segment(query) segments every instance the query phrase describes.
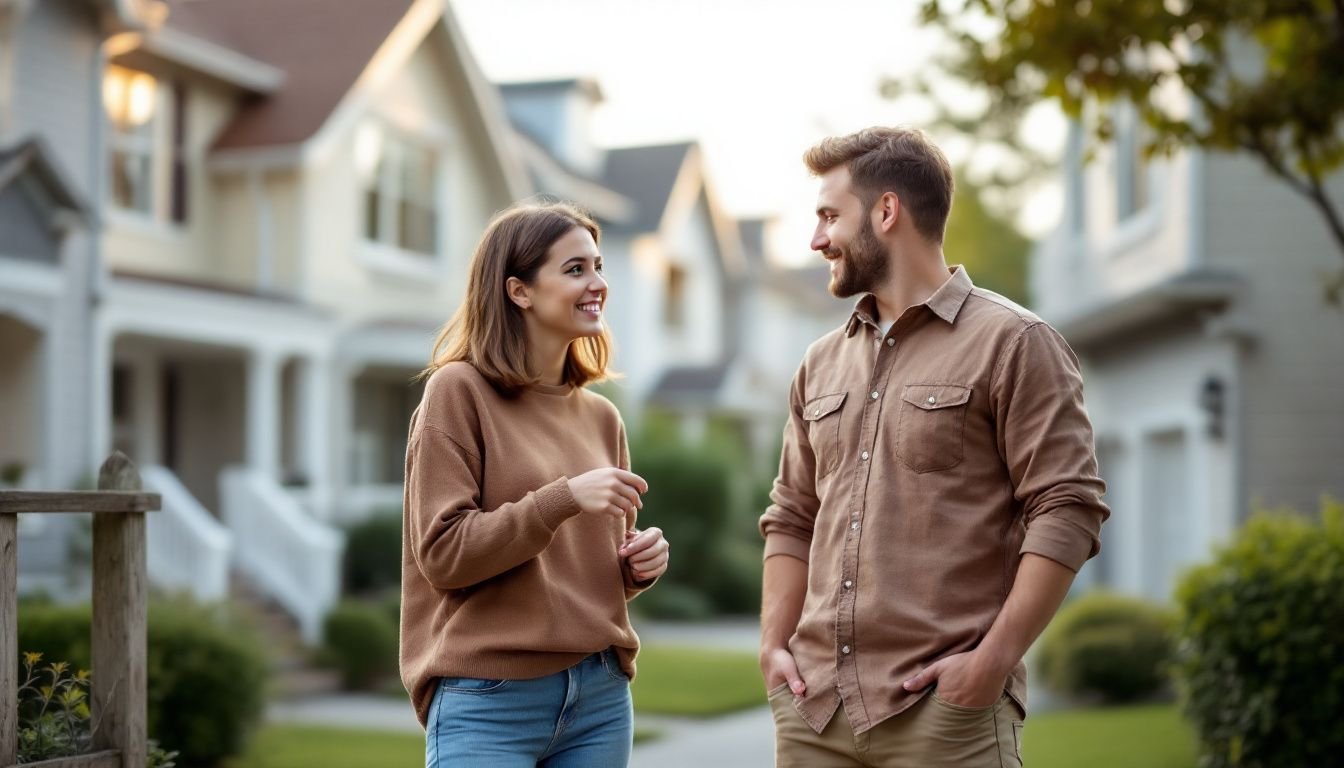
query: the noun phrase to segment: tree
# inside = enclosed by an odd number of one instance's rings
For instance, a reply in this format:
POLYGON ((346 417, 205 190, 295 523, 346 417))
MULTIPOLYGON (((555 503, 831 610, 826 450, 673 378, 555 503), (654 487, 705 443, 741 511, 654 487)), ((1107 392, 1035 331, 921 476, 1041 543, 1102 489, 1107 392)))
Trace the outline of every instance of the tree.
MULTIPOLYGON (((923 21, 940 27, 955 40, 955 52, 943 68, 965 82, 982 84, 992 103, 983 124, 1006 136, 1030 106, 1044 99, 1056 100, 1072 117, 1079 117, 1088 102, 1129 101, 1149 129, 1146 154, 1167 153, 1184 146, 1249 153, 1318 211, 1344 258, 1344 214, 1323 181, 1344 159, 1344 0, 923 0, 923 21), (1160 95, 1177 85, 1192 97, 1196 109, 1182 111, 1160 95), (1246 66, 1248 50, 1257 66, 1246 66)), ((1337 306, 1344 295, 1343 268, 1326 284, 1326 297, 1337 306)), ((1097 138, 1107 140, 1114 129, 1104 114, 1096 121, 1097 138)))
POLYGON ((1027 267, 1031 241, 1015 228, 1010 219, 986 206, 981 185, 974 184, 959 172, 956 182, 956 191, 943 246, 949 262, 962 264, 977 285, 996 292, 1021 304, 1028 304, 1027 267))

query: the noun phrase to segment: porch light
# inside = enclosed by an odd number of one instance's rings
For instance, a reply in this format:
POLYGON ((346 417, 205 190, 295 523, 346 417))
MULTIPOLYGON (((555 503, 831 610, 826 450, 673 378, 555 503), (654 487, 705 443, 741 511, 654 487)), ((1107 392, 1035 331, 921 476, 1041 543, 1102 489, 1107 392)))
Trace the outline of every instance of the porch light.
POLYGON ((133 128, 146 124, 153 116, 155 108, 156 80, 152 75, 113 65, 108 67, 103 80, 103 96, 104 106, 110 119, 121 128, 133 128))
POLYGON ((1225 386, 1222 380, 1216 376, 1210 375, 1203 382, 1198 400, 1200 408, 1204 411, 1207 417, 1207 427, 1208 435, 1214 439, 1221 439, 1224 435, 1224 428, 1226 404, 1225 386))

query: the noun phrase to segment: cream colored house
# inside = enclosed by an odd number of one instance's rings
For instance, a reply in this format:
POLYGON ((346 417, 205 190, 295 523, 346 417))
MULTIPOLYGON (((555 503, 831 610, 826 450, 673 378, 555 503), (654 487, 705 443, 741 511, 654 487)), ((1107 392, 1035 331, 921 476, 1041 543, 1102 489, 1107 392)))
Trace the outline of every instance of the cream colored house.
POLYGON ((94 325, 94 454, 119 446, 146 466, 146 479, 165 495, 165 511, 151 526, 150 576, 209 597, 227 592, 231 567, 298 616, 308 638, 316 637, 324 610, 336 599, 342 538, 332 523, 400 507, 406 428, 420 391, 408 382, 425 365, 436 330, 459 302, 469 253, 492 213, 529 193, 529 183, 509 146, 497 93, 481 77, 444 0, 375 0, 341 4, 263 0, 205 0, 174 5, 165 23, 146 34, 114 40, 101 86, 107 117, 106 225, 102 237, 106 285, 94 325))

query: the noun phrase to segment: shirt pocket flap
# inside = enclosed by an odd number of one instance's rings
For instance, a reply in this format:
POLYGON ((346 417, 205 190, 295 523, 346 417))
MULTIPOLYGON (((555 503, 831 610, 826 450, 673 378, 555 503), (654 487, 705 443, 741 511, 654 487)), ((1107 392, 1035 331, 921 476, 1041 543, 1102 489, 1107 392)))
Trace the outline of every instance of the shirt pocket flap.
POLYGON ((803 417, 805 421, 816 421, 838 410, 845 400, 847 393, 842 392, 819 396, 807 402, 803 410, 803 417))
POLYGON ((908 385, 903 388, 902 400, 923 410, 934 410, 962 405, 968 402, 972 391, 970 387, 950 384, 938 385, 908 385))

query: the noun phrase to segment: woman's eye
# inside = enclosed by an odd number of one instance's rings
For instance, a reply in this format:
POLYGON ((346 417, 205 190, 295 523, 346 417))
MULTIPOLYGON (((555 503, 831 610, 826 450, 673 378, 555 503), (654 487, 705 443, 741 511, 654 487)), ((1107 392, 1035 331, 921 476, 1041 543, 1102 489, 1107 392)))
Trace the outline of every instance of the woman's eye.
POLYGON ((600 262, 595 265, 595 271, 599 273, 603 273, 603 266, 600 262))
POLYGON ((583 268, 581 265, 575 265, 568 270, 569 274, 578 275, 582 274, 583 268))

